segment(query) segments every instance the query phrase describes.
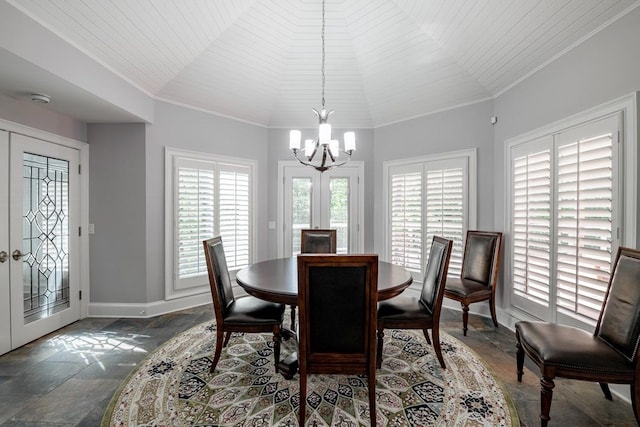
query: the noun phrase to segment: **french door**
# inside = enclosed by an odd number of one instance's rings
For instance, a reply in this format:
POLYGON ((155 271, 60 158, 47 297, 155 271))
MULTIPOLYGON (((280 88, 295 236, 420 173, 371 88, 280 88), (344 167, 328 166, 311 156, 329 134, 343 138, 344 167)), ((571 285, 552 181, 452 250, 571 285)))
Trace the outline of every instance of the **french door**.
POLYGON ((360 176, 363 172, 363 164, 355 162, 321 173, 312 168, 300 165, 294 162, 280 162, 279 172, 282 178, 282 185, 279 191, 279 223, 278 228, 281 232, 278 240, 279 256, 291 256, 300 252, 300 230, 307 228, 329 228, 337 230, 337 253, 355 253, 363 251, 363 239, 360 232, 362 217, 360 200, 362 193, 360 176))
POLYGON ((0 233, 0 314, 0 354, 20 346, 70 323, 80 318, 79 273, 79 150, 14 133, 0 131, 0 167, 0 233))

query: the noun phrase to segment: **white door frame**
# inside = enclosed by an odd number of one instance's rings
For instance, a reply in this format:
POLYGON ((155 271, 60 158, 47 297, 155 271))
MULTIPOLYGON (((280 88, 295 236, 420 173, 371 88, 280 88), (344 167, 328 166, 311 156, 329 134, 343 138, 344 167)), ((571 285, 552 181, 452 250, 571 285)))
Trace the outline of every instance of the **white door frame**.
MULTIPOLYGON (((285 209, 284 204, 285 198, 284 194, 285 180, 285 168, 290 167, 307 167, 294 160, 290 161, 282 160, 278 162, 277 195, 277 219, 276 223, 277 245, 277 257, 283 257, 285 244, 284 239, 284 215, 285 209)), ((360 161, 350 161, 349 163, 340 167, 341 169, 348 168, 355 169, 358 179, 357 183, 358 193, 358 205, 356 214, 356 221, 358 229, 356 242, 354 242, 358 252, 364 251, 364 183, 364 162, 360 161)), ((321 172, 313 171, 318 174, 321 172)))
POLYGON ((9 246, 9 185, 8 181, 9 161, 9 133, 0 129, 0 171, 3 171, 0 177, 0 250, 7 259, 0 263, 0 355, 11 350, 11 321, 10 298, 10 291, 9 268, 11 260, 11 252, 9 246))
MULTIPOLYGON (((79 150, 81 172, 79 178, 79 204, 78 222, 81 232, 79 239, 79 289, 82 293, 82 298, 80 302, 80 319, 87 317, 90 297, 89 240, 89 144, 87 143, 33 128, 17 123, 0 119, 0 131, 5 131, 23 135, 67 147, 79 150)), ((8 179, 9 161, 8 144, 4 147, 0 145, 0 153, 7 154, 0 156, 0 170, 7 171, 7 176, 1 179, 8 179), (7 152, 3 153, 6 148, 7 152)), ((0 208, 7 212, 9 208, 8 191, 8 182, 0 186, 0 208)), ((6 250, 9 255, 8 228, 6 236, 2 231, 2 227, 9 227, 6 221, 0 224, 0 251, 6 250)), ((8 286, 8 262, 0 264, 0 286, 8 286), (3 282, 5 268, 7 272, 7 283, 3 282)))

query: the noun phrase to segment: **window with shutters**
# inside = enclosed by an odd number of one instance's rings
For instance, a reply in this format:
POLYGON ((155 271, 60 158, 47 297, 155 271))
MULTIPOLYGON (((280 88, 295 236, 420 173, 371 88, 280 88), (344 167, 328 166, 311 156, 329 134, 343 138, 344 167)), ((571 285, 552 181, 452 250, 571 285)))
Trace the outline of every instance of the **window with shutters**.
POLYGON ((251 231, 253 220, 252 204, 253 162, 240 159, 232 159, 171 149, 167 149, 166 183, 168 191, 166 199, 166 214, 167 298, 199 292, 208 289, 207 268, 203 250, 203 241, 217 235, 222 237, 227 263, 229 270, 236 270, 250 264, 252 257, 252 235, 251 231))
POLYGON ((512 304, 541 319, 569 323, 573 320, 595 325, 602 305, 610 273, 614 248, 618 246, 617 237, 621 210, 618 167, 618 138, 621 125, 621 116, 616 114, 512 146, 510 151, 511 199, 511 274, 513 286, 512 304))
POLYGON ((388 201, 386 243, 388 258, 391 262, 403 266, 419 275, 424 269, 433 236, 441 236, 454 241, 454 249, 450 260, 449 275, 460 275, 464 239, 467 229, 475 227, 475 165, 476 161, 475 150, 464 151, 401 161, 385 162, 386 200, 388 201))

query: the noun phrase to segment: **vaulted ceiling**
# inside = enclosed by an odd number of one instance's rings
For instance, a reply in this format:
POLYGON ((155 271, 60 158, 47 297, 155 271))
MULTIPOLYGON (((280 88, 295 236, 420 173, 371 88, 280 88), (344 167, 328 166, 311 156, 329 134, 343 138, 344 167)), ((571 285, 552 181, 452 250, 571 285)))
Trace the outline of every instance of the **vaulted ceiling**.
MULTIPOLYGON (((336 110, 330 121, 336 127, 371 128, 495 97, 636 7, 639 0, 326 0, 326 90, 326 108, 336 110)), ((321 107, 321 0, 8 0, 11 5, 156 100, 164 100, 269 127, 314 126, 317 120, 310 109, 321 107)), ((11 88, 0 85, 0 91, 9 92, 11 88)))

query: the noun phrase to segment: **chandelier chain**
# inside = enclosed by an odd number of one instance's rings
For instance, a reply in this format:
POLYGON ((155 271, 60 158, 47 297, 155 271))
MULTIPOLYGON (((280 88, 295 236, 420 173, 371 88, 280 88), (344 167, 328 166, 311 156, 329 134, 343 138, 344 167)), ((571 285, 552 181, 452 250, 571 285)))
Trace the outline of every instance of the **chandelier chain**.
POLYGON ((322 63, 321 67, 322 79, 322 109, 326 108, 325 107, 325 1, 323 0, 322 3, 322 28, 321 32, 322 48, 322 63))
POLYGON ((346 164, 350 159, 352 154, 355 150, 355 132, 345 132, 344 150, 341 150, 336 139, 331 139, 331 126, 327 120, 334 111, 327 111, 325 107, 325 82, 326 84, 325 71, 326 56, 325 47, 325 32, 326 28, 325 11, 325 0, 322 0, 322 16, 321 39, 322 54, 321 63, 321 73, 322 79, 321 84, 322 98, 321 100, 322 106, 320 110, 312 109, 318 118, 319 123, 318 136, 315 140, 306 138, 303 152, 301 149, 301 132, 298 130, 291 130, 289 146, 295 159, 300 163, 306 166, 309 166, 321 172, 346 164), (345 154, 347 159, 338 159, 341 152, 345 154), (315 156, 319 153, 319 159, 315 156))

